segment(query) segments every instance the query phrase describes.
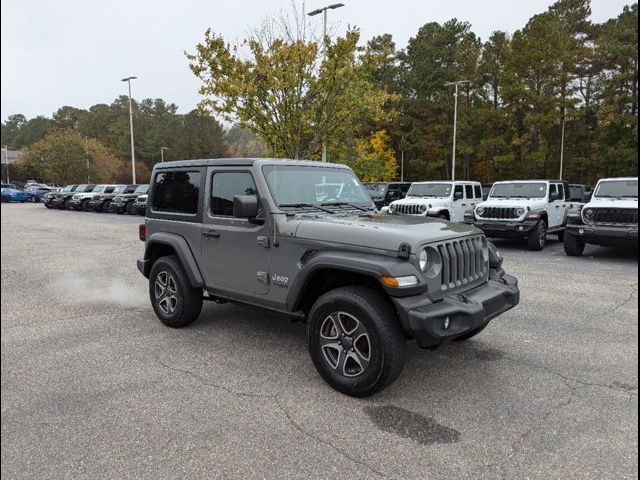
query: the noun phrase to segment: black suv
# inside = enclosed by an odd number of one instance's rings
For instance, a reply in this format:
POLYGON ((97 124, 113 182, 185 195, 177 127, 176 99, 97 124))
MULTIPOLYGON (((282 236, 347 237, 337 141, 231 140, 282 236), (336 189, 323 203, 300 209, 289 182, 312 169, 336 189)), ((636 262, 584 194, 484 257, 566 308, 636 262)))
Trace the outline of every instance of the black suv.
POLYGON ((134 191, 130 193, 123 193, 116 196, 113 199, 110 206, 112 211, 119 214, 126 214, 134 215, 135 213, 134 203, 138 196, 146 194, 150 185, 144 184, 142 185, 138 185, 134 191))
POLYGON ((114 198, 120 195, 125 195, 132 194, 138 187, 138 185, 117 185, 113 191, 108 193, 106 192, 94 195, 88 202, 88 209, 98 212, 104 212, 108 213, 112 212, 112 202, 114 198))
POLYGON ((51 206, 54 208, 63 209, 71 209, 72 207, 71 203, 72 199, 75 194, 87 193, 93 191, 96 186, 95 184, 81 184, 76 186, 76 188, 67 190, 68 185, 60 192, 56 196, 51 202, 51 206))
POLYGON ((78 185, 72 184, 66 186, 60 190, 55 191, 51 191, 47 193, 43 196, 43 203, 45 207, 49 209, 54 208, 53 202, 57 198, 62 195, 69 193, 73 194, 78 185))
POLYGON ((388 207, 393 201, 404 199, 411 185, 411 182, 378 182, 376 183, 365 183, 364 186, 378 210, 382 210, 384 207, 388 207))
POLYGON ((454 341, 464 341, 480 333, 491 320, 519 304, 518 280, 504 273, 501 256, 478 229, 437 218, 378 215, 370 197, 353 172, 347 166, 316 162, 242 159, 223 159, 160 163, 154 167, 145 223, 140 226, 140 237, 146 242, 144 257, 137 262, 140 272, 148 279, 150 302, 158 318, 169 327, 186 327, 199 317, 204 300, 231 301, 277 312, 307 322, 307 338, 311 357, 320 375, 336 390, 358 397, 370 395, 392 383, 402 370, 407 337, 415 339, 421 347, 432 348, 454 341))

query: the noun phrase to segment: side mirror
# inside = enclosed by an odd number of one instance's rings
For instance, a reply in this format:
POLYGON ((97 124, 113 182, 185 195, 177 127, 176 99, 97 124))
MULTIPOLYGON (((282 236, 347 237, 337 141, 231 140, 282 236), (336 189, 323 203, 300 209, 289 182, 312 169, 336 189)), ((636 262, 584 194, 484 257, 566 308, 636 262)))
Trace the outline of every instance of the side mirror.
POLYGON ((258 200, 257 196, 251 195, 244 195, 240 196, 234 196, 233 205, 233 213, 234 217, 239 218, 251 219, 256 217, 258 214, 258 200))
POLYGON ((462 200, 464 197, 464 196, 463 192, 461 192, 457 191, 459 192, 454 192, 454 201, 462 200))

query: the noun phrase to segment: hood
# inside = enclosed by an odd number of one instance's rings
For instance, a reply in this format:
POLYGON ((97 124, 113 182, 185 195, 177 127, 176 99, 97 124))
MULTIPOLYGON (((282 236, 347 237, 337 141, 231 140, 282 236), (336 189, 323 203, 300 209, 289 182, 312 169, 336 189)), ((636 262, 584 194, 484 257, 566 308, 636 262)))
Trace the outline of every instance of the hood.
POLYGON ((319 216, 311 218, 301 218, 295 232, 295 237, 322 242, 336 243, 397 252, 403 243, 410 244, 412 253, 417 252, 419 246, 428 243, 482 233, 468 225, 448 222, 444 220, 432 218, 407 216, 371 215, 373 216, 353 216, 341 217, 319 216))
POLYGON ((546 199, 527 199, 529 198, 515 199, 488 198, 489 199, 477 205, 477 208, 482 207, 486 208, 489 207, 512 208, 524 208, 525 210, 529 209, 533 211, 542 209, 546 207, 547 203, 546 199))
POLYGON ((406 198, 392 202, 392 205, 413 205, 440 206, 451 202, 452 198, 450 197, 406 197, 406 198))
POLYGON ((608 208, 631 209, 638 209, 638 199, 629 199, 599 198, 594 198, 584 206, 585 209, 592 208, 608 208))

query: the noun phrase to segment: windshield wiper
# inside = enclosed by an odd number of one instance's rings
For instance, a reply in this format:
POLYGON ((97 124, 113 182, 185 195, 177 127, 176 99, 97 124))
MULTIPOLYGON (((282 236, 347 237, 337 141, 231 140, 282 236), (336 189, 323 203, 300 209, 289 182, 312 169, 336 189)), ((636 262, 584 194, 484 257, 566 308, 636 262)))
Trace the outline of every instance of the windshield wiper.
POLYGON ((331 210, 321 207, 323 206, 313 204, 303 203, 293 203, 291 204, 282 204, 278 206, 281 208, 308 208, 317 209, 324 212, 332 214, 336 213, 335 212, 331 210))
POLYGON ((348 206, 359 210, 364 212, 368 212, 369 210, 351 203, 347 202, 331 202, 327 203, 323 203, 320 205, 329 207, 333 206, 335 207, 344 206, 348 206))

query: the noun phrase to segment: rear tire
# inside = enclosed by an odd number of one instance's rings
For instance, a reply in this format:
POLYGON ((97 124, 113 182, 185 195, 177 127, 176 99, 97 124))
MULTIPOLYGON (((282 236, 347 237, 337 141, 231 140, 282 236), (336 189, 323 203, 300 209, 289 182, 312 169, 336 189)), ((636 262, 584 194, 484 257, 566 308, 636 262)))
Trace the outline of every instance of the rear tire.
POLYGON ((540 220, 534 229, 529 233, 528 242, 528 249, 531 251, 542 251, 546 245, 547 233, 547 225, 544 220, 540 220))
POLYGON ((380 294, 366 287, 353 286, 337 289, 326 293, 315 302, 308 317, 307 336, 310 355, 317 370, 324 380, 333 388, 345 394, 355 397, 365 397, 373 394, 392 384, 403 369, 406 345, 406 338, 400 327, 396 312, 380 294))
POLYGON ((157 316, 164 325, 173 328, 180 328, 188 326, 198 318, 201 312, 203 302, 202 289, 192 288, 188 278, 177 256, 171 255, 159 258, 153 265, 149 278, 149 293, 152 306, 157 316))
POLYGON ((564 249, 567 256, 575 257, 579 257, 583 255, 586 245, 583 239, 574 235, 570 233, 566 233, 564 240, 564 249))

